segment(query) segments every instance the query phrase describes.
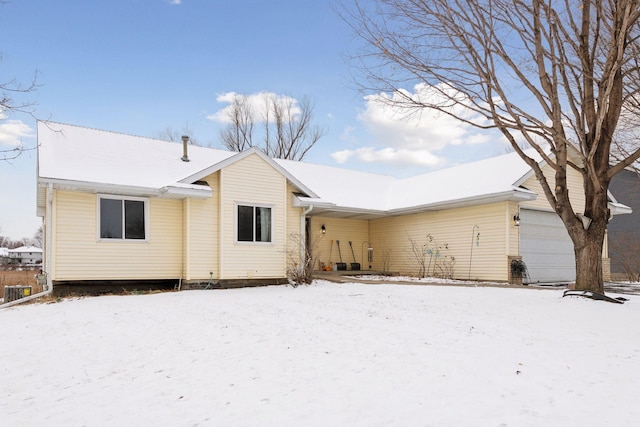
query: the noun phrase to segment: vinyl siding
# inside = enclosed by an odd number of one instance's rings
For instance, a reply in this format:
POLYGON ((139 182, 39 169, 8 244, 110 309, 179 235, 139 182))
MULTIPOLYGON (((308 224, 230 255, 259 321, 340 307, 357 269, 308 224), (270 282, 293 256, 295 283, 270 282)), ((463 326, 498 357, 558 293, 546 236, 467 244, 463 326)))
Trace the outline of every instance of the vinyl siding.
POLYGON ((322 262, 326 265, 342 261, 346 263, 350 270, 350 264, 355 261, 348 242, 352 240, 353 250, 355 254, 356 262, 360 263, 362 269, 368 269, 368 264, 366 261, 366 247, 363 261, 362 256, 362 242, 369 242, 369 220, 345 219, 333 218, 314 216, 311 221, 311 240, 310 238, 312 255, 316 261, 315 269, 319 269, 322 262), (324 224, 326 228, 326 234, 321 234, 321 226, 324 224), (340 241, 340 252, 338 249, 337 241, 340 241))
MULTIPOLYGON (((386 270, 403 274, 418 275, 419 267, 412 254, 410 237, 423 249, 428 248, 435 249, 436 244, 440 249, 439 263, 447 257, 454 257, 453 277, 459 279, 495 280, 502 281, 508 280, 508 269, 507 252, 513 245, 508 237, 515 227, 507 222, 514 209, 508 203, 498 203, 485 205, 371 220, 371 239, 374 249, 374 270, 384 270, 384 261, 387 254, 388 261, 386 270), (428 243, 427 235, 432 235, 433 241, 428 243), (478 232, 480 233, 479 244, 476 246, 478 232)), ((430 272, 434 271, 435 256, 431 262, 430 272)), ((430 257, 426 257, 426 263, 428 267, 430 257)))
MULTIPOLYGON (((569 195, 573 208, 576 213, 580 213, 584 212, 584 192, 582 176, 576 171, 569 167, 567 174, 567 184, 569 188, 569 195)), ((537 200, 522 202, 520 207, 549 211, 553 210, 547 199, 541 186, 535 175, 532 175, 522 186, 538 194, 537 200)), ((554 170, 547 165, 543 167, 543 172, 548 181, 551 185, 552 191, 555 186, 554 170)))
POLYGON ((184 206, 185 230, 185 280, 209 280, 213 272, 213 278, 219 278, 219 191, 219 171, 204 179, 213 190, 213 197, 205 199, 187 199, 183 201, 184 206))
POLYGON ((292 207, 295 196, 296 189, 288 183, 287 188, 287 202, 285 207, 286 211, 286 234, 287 238, 286 242, 287 262, 287 268, 291 265, 300 265, 302 257, 305 240, 304 234, 305 232, 304 227, 301 233, 301 216, 305 209, 292 207))
POLYGON ((287 183, 285 177, 268 164, 257 155, 251 155, 223 169, 220 176, 220 206, 223 229, 221 240, 223 247, 220 274, 220 279, 269 278, 281 278, 286 276, 286 201, 287 183), (237 204, 254 205, 264 205, 272 208, 272 243, 254 243, 236 242, 236 226, 237 204))
POLYGON ((148 241, 98 241, 97 224, 97 198, 95 194, 57 190, 54 197, 55 203, 53 250, 55 255, 53 273, 53 280, 122 280, 179 278, 182 270, 182 202, 177 200, 159 199, 151 198, 148 203, 149 217, 147 235, 148 241))
MULTIPOLYGON (((569 189, 569 197, 575 213, 583 213, 585 205, 583 180, 581 174, 569 167, 567 174, 567 182, 569 189)), ((532 201, 522 202, 519 207, 553 212, 553 209, 549 203, 540 184, 535 176, 531 176, 522 186, 538 194, 537 200, 532 201)), ((551 167, 545 166, 542 170, 550 183, 555 183, 554 173, 551 167)), ((603 258, 608 260, 608 250, 607 239, 605 235, 605 242, 603 248, 603 258)))

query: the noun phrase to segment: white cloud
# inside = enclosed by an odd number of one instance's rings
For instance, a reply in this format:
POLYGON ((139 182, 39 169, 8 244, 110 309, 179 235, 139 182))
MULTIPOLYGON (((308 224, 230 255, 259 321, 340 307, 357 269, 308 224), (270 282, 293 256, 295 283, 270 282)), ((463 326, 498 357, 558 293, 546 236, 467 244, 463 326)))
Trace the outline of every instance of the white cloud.
POLYGON ((18 147, 22 145, 22 138, 30 138, 34 137, 33 130, 26 124, 20 120, 6 120, 6 115, 0 111, 0 146, 7 146, 13 148, 18 147))
MULTIPOLYGON (((424 84, 419 84, 414 87, 414 92, 404 91, 391 94, 382 93, 365 97, 365 110, 359 115, 359 119, 365 126, 373 137, 372 146, 335 152, 331 155, 339 164, 354 159, 364 162, 381 162, 398 165, 410 165, 435 166, 443 163, 444 159, 436 154, 448 146, 459 145, 485 144, 495 139, 494 135, 458 120, 442 112, 426 109, 411 112, 393 105, 405 96, 425 103, 442 104, 446 98, 440 93, 445 90, 449 95, 458 96, 450 88, 444 87, 435 88, 424 84)), ((481 124, 488 124, 487 120, 479 114, 468 113, 464 106, 457 105, 451 108, 452 113, 463 116, 474 123, 481 124)))
POLYGON ((332 153, 331 156, 337 163, 342 164, 355 157, 358 160, 365 163, 381 163, 395 165, 407 165, 432 167, 437 166, 443 163, 444 159, 434 155, 430 152, 426 150, 416 150, 398 149, 389 147, 380 149, 376 149, 372 147, 362 147, 354 150, 343 150, 332 153))
POLYGON ((298 106, 298 101, 294 98, 285 95, 281 95, 271 92, 264 91, 248 95, 239 94, 235 92, 228 92, 217 95, 216 102, 227 105, 214 113, 207 116, 207 119, 220 123, 226 124, 230 122, 228 114, 236 97, 244 97, 245 101, 249 104, 254 114, 255 123, 261 123, 267 112, 267 107, 273 104, 267 101, 273 100, 277 101, 280 105, 286 105, 291 104, 293 116, 299 114, 300 110, 298 106))
POLYGON ((343 130, 343 132, 340 137, 341 140, 354 143, 357 142, 357 138, 354 135, 355 131, 356 133, 356 128, 353 126, 346 126, 343 130))
POLYGON ((182 2, 182 0, 170 0, 169 3, 169 4, 174 5, 180 5, 182 2))

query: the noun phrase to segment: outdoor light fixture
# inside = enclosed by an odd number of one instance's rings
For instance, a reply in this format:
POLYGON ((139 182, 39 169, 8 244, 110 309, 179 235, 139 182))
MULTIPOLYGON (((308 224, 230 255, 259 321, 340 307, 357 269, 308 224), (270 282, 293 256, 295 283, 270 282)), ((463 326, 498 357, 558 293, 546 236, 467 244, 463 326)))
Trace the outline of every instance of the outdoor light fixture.
POLYGON ((520 226, 520 220, 519 213, 517 213, 517 214, 513 216, 514 226, 520 226))
POLYGON ((323 224, 321 227, 321 232, 322 234, 326 234, 326 226, 323 224))

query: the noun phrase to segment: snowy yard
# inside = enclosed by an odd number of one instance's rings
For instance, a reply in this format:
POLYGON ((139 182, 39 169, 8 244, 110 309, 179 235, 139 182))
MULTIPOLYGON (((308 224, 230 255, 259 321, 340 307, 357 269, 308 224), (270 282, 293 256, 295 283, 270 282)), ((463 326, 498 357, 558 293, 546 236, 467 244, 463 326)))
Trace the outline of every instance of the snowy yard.
POLYGON ((621 305, 563 296, 561 290, 510 289, 442 286, 338 284, 319 281, 308 287, 273 287, 71 299, 57 303, 26 305, 0 310, 0 423, 4 426, 197 426, 604 426, 636 426, 640 417, 640 295, 621 305))

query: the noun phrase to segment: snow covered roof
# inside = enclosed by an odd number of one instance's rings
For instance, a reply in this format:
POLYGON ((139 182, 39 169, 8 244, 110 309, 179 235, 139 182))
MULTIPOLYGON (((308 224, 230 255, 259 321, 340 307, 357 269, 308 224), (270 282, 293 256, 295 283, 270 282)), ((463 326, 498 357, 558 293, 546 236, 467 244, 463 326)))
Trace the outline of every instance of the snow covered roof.
POLYGON ((42 253, 43 249, 33 246, 23 246, 18 248, 10 249, 7 251, 10 253, 42 253))
POLYGON ((529 171, 529 167, 513 153, 399 180, 391 176, 281 159, 271 159, 253 148, 250 152, 238 153, 192 145, 188 147, 189 162, 181 161, 183 146, 179 144, 148 138, 52 122, 38 122, 38 164, 39 206, 44 205, 43 186, 50 182, 61 188, 83 189, 89 191, 122 191, 126 194, 155 195, 166 197, 208 197, 211 188, 194 182, 252 153, 257 153, 288 178, 301 191, 297 201, 299 206, 314 206, 313 212, 343 216, 376 216, 418 210, 433 209, 502 200, 528 200, 537 198, 537 194, 516 185, 529 171))
POLYGON ((493 200, 530 200, 537 198, 537 194, 513 184, 531 169, 514 153, 495 157, 403 179, 399 179, 385 175, 361 172, 338 168, 285 160, 275 160, 320 196, 318 200, 301 198, 302 204, 317 205, 322 211, 343 211, 342 216, 361 214, 360 210, 377 211, 381 214, 401 213, 411 210, 422 210, 489 202, 493 200))
POLYGON ((160 189, 176 183, 185 177, 194 174, 235 154, 231 152, 190 145, 188 149, 190 162, 182 161, 183 145, 154 139, 70 125, 40 121, 38 125, 38 176, 41 182, 52 181, 60 183, 90 183, 95 186, 103 185, 129 187, 134 186, 143 189, 160 189))
MULTIPOLYGON (((132 195, 155 195, 163 197, 209 197, 212 190, 207 186, 194 184, 200 179, 228 164, 252 153, 258 153, 282 173, 287 174, 281 167, 256 149, 240 153, 192 145, 188 146, 188 161, 182 161, 183 145, 172 142, 59 123, 39 121, 38 126, 38 181, 39 185, 38 206, 44 206, 43 184, 52 183, 59 187, 92 191, 117 191, 132 195)), ((291 176, 287 176, 291 181, 304 191, 313 193, 291 176)))

